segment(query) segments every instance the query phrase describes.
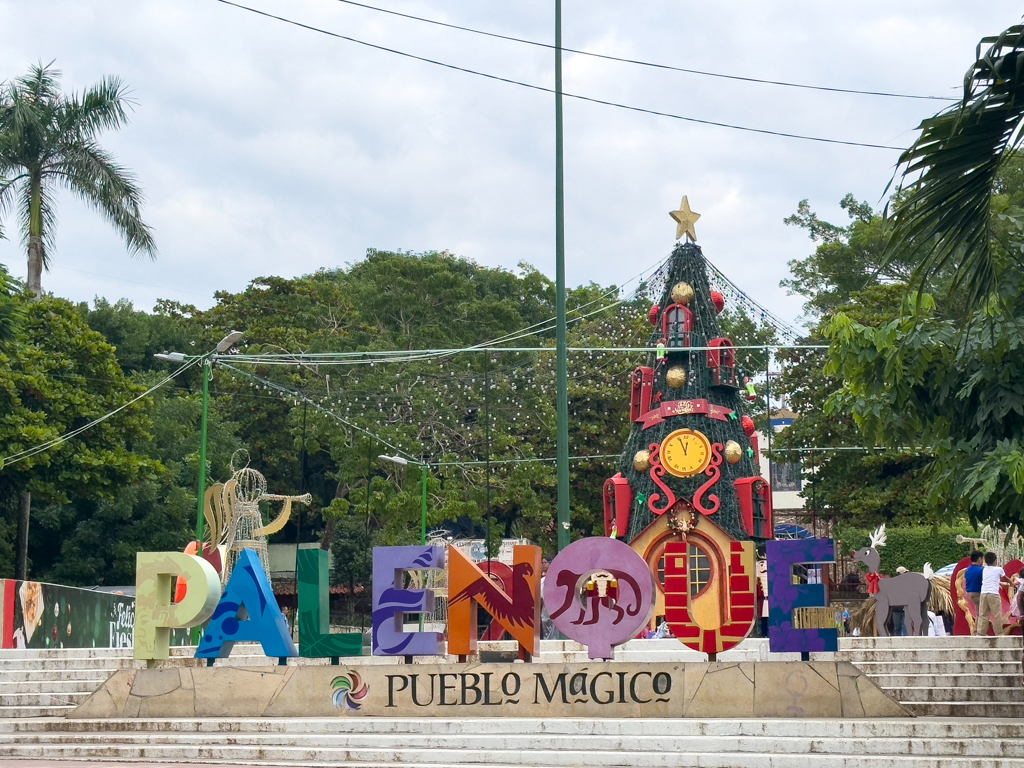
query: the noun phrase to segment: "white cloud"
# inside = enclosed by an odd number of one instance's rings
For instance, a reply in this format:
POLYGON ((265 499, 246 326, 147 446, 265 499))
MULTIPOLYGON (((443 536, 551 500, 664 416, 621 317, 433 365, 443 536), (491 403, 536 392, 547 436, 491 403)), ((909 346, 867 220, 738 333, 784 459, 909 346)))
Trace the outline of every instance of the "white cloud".
MULTIPOLYGON (((260 274, 298 275, 360 259, 367 248, 448 249, 482 264, 513 268, 522 259, 553 275, 553 97, 381 52, 266 19, 208 0, 0 1, 0 23, 12 31, 0 53, 0 76, 16 76, 34 61, 56 58, 68 88, 80 89, 108 73, 123 76, 138 103, 131 125, 103 141, 140 179, 148 194, 146 214, 156 230, 161 255, 156 262, 130 260, 111 229, 70 196, 62 197, 53 272, 44 277, 44 287, 75 300, 128 297, 146 309, 160 296, 208 306, 216 289, 238 290, 260 274)), ((761 303, 789 320, 799 316, 800 301, 777 287, 789 260, 812 252, 809 239, 781 222, 804 197, 826 218, 844 220, 837 202, 848 192, 877 205, 897 153, 763 136, 565 100, 567 267, 569 282, 620 283, 667 254, 675 231, 667 214, 685 193, 702 217, 697 229, 705 254, 761 303)), ((1004 0, 978 5, 945 1, 842 4, 800 1, 697 4, 666 0, 632 3, 565 0, 564 45, 703 70, 832 86, 954 96, 979 39, 1017 22, 1020 9, 1004 0)), ((915 126, 942 103, 816 92, 702 77, 568 55, 564 67, 566 91, 709 120, 852 141, 906 145, 915 126)), ((434 27, 327 0, 250 0, 263 10, 367 41, 549 87, 553 71, 551 51, 434 27)), ((467 1, 378 0, 387 8, 531 39, 552 40, 552 3, 530 2, 503 6, 467 1)), ((23 275, 22 246, 14 239, 0 244, 0 260, 23 275)))

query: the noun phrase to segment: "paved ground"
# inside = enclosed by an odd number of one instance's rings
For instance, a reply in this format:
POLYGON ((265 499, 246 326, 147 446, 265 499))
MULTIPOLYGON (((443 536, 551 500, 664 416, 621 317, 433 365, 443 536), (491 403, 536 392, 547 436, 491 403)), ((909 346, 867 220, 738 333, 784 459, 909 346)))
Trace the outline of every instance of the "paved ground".
POLYGON ((0 759, 0 768, 152 768, 156 767, 173 768, 210 768, 213 764, 218 768, 253 768, 253 766, 232 765, 221 763, 212 764, 184 763, 133 762, 81 761, 27 760, 16 760, 0 759))

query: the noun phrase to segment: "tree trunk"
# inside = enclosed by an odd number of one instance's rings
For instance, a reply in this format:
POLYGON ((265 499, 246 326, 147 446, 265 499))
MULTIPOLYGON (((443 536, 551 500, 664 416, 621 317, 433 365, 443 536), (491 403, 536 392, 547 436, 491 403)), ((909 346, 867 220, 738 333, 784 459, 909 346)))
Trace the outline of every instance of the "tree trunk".
POLYGON ((41 277, 43 269, 43 250, 42 239, 40 236, 30 235, 28 249, 28 275, 27 280, 29 289, 35 296, 41 296, 41 277))
POLYGON ((18 522, 17 565, 15 579, 26 580, 28 573, 28 539, 31 503, 31 493, 27 491, 21 491, 18 522))

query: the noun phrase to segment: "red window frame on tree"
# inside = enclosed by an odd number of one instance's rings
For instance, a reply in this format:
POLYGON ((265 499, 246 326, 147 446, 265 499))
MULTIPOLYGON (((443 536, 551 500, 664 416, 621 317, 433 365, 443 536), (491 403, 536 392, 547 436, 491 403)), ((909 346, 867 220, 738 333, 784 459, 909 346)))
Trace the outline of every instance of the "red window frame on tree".
POLYGON ((693 330, 694 318, 692 311, 683 304, 671 304, 666 309, 663 316, 663 331, 667 347, 687 347, 691 346, 690 335, 693 330))
POLYGON ((754 538, 769 539, 773 538, 773 514, 772 497, 770 485, 761 477, 749 477, 735 480, 733 485, 736 489, 740 508, 741 523, 746 533, 754 538))
POLYGON ((708 346, 715 348, 707 351, 707 358, 709 385, 714 386, 720 386, 739 387, 735 362, 735 352, 731 340, 727 338, 716 338, 708 341, 708 346))
POLYGON ((640 366, 633 372, 630 405, 630 421, 636 421, 651 409, 654 380, 654 369, 646 366, 640 366))
POLYGON ((633 497, 631 488, 628 481, 620 472, 605 481, 603 496, 604 500, 605 536, 611 536, 614 529, 617 538, 624 538, 628 532, 628 527, 633 497))

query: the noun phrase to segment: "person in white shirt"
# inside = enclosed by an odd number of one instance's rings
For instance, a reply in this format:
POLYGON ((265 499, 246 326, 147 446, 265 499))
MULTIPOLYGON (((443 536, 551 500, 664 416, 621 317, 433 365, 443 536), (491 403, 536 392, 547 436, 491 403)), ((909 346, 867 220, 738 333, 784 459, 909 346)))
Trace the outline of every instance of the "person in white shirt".
POLYGON ((976 635, 987 636, 991 615, 991 623, 996 636, 1002 635, 1003 621, 1001 601, 999 593, 1000 586, 1007 581, 1005 573, 1002 567, 996 565, 997 558, 995 552, 989 552, 985 554, 985 565, 983 570, 976 635))

